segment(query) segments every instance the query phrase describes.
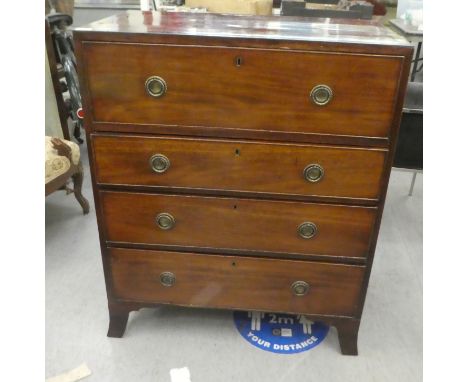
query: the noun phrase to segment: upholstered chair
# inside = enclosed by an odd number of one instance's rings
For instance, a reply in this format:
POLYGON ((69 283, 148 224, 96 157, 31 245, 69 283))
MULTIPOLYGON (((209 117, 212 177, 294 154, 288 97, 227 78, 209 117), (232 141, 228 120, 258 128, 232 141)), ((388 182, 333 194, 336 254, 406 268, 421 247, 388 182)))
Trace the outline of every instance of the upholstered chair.
POLYGON ((62 139, 45 136, 45 197, 53 192, 60 189, 64 189, 69 193, 74 193, 76 199, 81 206, 84 214, 89 213, 89 203, 86 198, 82 195, 83 173, 83 168, 80 159, 80 153, 78 145, 73 142, 62 139), (73 189, 68 189, 67 184, 71 177, 73 184, 73 189))

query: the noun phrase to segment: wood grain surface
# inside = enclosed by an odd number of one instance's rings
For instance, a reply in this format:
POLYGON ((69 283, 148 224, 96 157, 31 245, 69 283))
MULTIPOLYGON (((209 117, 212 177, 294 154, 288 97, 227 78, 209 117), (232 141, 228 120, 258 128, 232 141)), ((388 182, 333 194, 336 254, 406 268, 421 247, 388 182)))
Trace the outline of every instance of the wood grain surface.
POLYGON ((84 48, 86 60, 87 81, 92 102, 93 121, 138 124, 155 124, 169 126, 196 126, 248 130, 296 132, 374 137, 388 137, 392 119, 402 61, 401 57, 323 53, 235 48, 106 43, 84 42, 84 48), (308 98, 312 88, 323 83, 332 88, 334 95, 330 103, 324 106, 317 106, 308 98), (145 90, 145 80, 151 76, 160 76, 167 82, 167 94, 160 98, 150 97, 145 90), (241 58, 242 65, 236 66, 236 58, 241 58))
POLYGON ((259 259, 233 256, 203 255, 199 254, 111 248, 109 252, 114 294, 119 298, 130 301, 171 303, 190 306, 262 310, 266 311, 351 316, 355 314, 364 272, 364 266, 355 266, 286 260, 259 259), (306 281, 310 286, 310 291, 304 296, 296 296, 290 286, 296 281, 306 281), (161 272, 172 272, 175 277, 175 284, 171 286, 163 286, 160 281, 161 272))
POLYGON ((387 150, 359 148, 267 143, 240 141, 165 138, 158 137, 100 136, 93 135, 92 146, 95 154, 97 182, 103 185, 136 185, 177 188, 243 191, 271 194, 284 194, 310 196, 340 197, 377 200, 380 192, 381 180, 387 150), (157 173, 152 170, 148 160, 155 154, 163 154, 171 161, 167 172, 157 173), (319 182, 310 182, 304 179, 304 168, 310 164, 319 164, 324 170, 324 177, 319 182))
POLYGON ((313 254, 361 258, 367 255, 373 225, 377 208, 370 207, 356 207, 309 203, 269 201, 264 200, 206 197, 149 194, 101 191, 100 195, 105 223, 107 241, 116 242, 199 247, 252 250, 304 254, 313 254), (312 222, 318 227, 318 233, 312 239, 303 239, 297 232, 298 226, 305 222, 312 222), (160 229, 156 224, 156 216, 161 213, 168 213, 175 218, 174 228, 167 230, 160 229))

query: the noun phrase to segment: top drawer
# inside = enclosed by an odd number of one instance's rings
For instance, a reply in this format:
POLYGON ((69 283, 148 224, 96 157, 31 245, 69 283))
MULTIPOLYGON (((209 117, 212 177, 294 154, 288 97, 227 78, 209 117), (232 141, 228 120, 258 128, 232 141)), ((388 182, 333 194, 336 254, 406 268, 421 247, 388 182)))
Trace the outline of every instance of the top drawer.
MULTIPOLYGON (((385 138, 389 134, 403 57, 295 51, 232 48, 85 42, 85 67, 92 106, 92 118, 94 122, 160 125, 171 126, 190 126, 293 133, 324 134, 385 138), (166 86, 165 92, 160 98, 149 95, 145 86, 148 78, 156 76, 163 80, 166 86), (327 86, 314 93, 317 103, 326 102, 328 87, 332 93, 328 104, 320 105, 313 101, 312 90, 321 84, 327 86)), ((158 93, 161 88, 153 81, 152 91, 158 93)))

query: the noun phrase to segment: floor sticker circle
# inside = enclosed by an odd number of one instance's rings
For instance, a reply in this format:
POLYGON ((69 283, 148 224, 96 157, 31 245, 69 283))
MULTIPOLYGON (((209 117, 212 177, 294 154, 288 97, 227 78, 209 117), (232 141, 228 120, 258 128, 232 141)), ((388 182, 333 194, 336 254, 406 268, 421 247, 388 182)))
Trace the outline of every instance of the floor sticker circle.
POLYGON ((318 345, 326 336, 329 329, 328 325, 318 321, 313 321, 302 315, 297 315, 246 311, 236 311, 234 314, 235 325, 242 336, 250 343, 260 349, 276 353, 289 354, 302 352, 310 349, 318 345))

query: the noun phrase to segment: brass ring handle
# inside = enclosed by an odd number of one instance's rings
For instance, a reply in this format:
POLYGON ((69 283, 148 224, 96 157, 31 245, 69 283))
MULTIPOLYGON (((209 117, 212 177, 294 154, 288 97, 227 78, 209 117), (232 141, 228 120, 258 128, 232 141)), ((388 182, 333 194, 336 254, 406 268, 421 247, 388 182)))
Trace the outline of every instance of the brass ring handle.
POLYGON ((159 98, 161 97, 166 93, 167 89, 167 85, 164 79, 158 76, 152 76, 147 79, 145 83, 145 87, 147 94, 155 98, 159 98))
POLYGON ((324 176, 324 168, 318 164, 308 164, 304 169, 303 174, 305 179, 310 182, 314 183, 320 181, 324 176))
POLYGON ((160 275, 160 281, 162 285, 166 287, 170 287, 174 285, 176 280, 176 279, 175 275, 171 272, 162 272, 160 275))
POLYGON ((327 104, 332 100, 333 96, 333 92, 332 90, 329 86, 321 84, 316 86, 312 89, 310 93, 310 97, 311 101, 315 103, 316 105, 323 106, 327 104))
POLYGON ((302 296, 306 295, 309 291, 310 290, 310 286, 307 282, 303 281, 295 281, 291 286, 291 288, 293 292, 296 296, 302 296))
POLYGON ((149 161, 151 169, 155 172, 158 173, 163 173, 167 171, 169 169, 170 165, 170 160, 164 155, 160 154, 156 154, 151 157, 149 161))
POLYGON ((161 213, 156 216, 156 223, 159 228, 163 230, 169 230, 173 228, 175 224, 175 220, 173 216, 171 214, 167 213, 161 213))
POLYGON ((318 229, 316 225, 314 223, 310 222, 305 222, 301 224, 300 224, 297 230, 300 237, 304 238, 305 239, 310 239, 314 237, 318 233, 318 229))

